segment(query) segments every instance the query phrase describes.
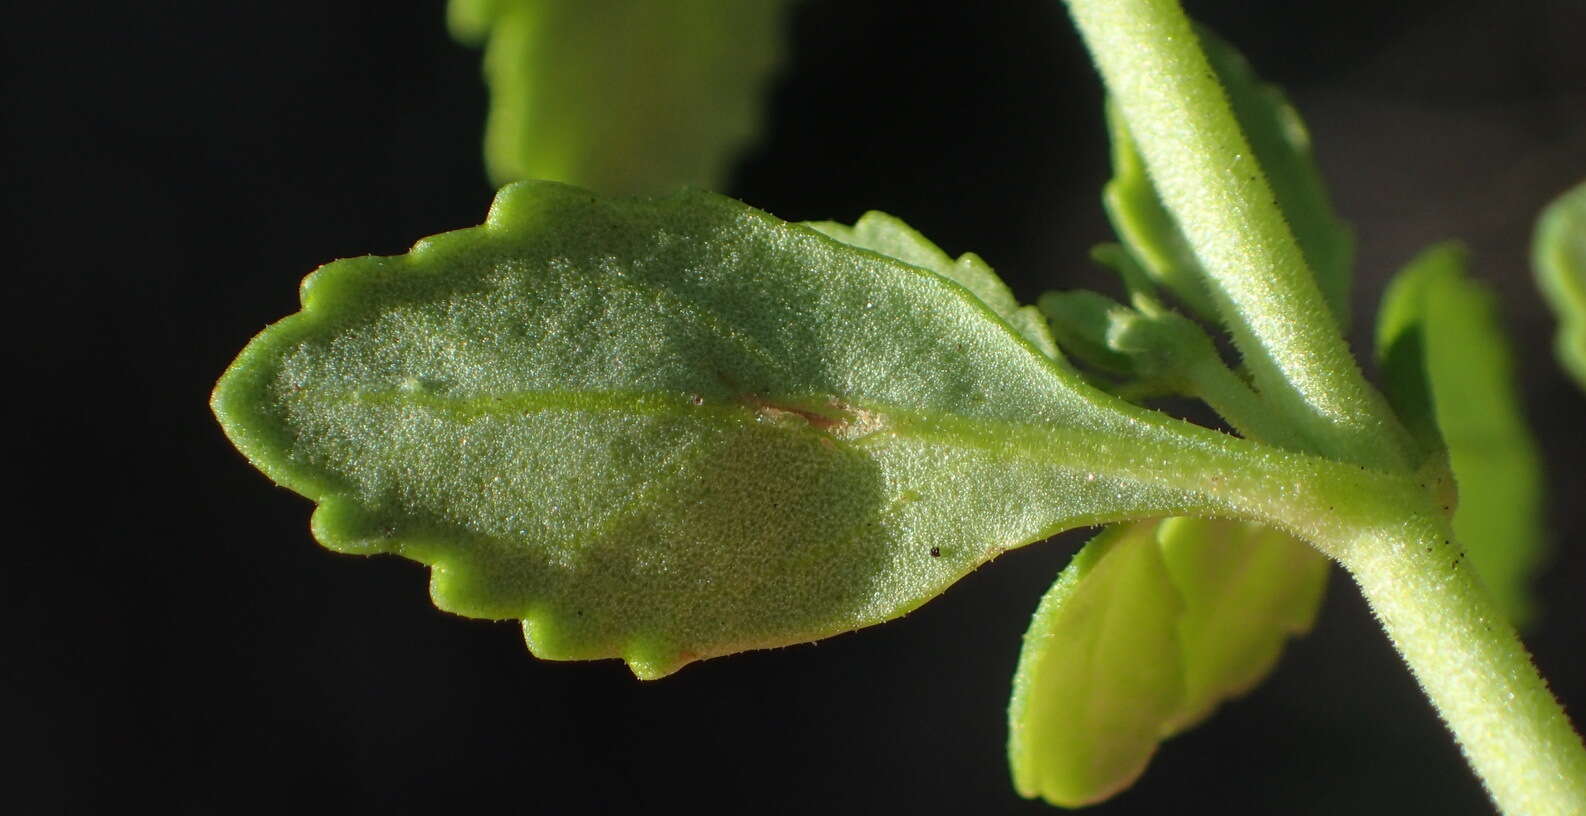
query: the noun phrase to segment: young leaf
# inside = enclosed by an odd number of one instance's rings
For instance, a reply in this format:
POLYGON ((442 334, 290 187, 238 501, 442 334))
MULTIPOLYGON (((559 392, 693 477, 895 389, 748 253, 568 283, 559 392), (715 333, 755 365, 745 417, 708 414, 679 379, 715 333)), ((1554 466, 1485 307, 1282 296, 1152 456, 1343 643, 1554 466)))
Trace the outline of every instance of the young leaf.
POLYGON ((1111 526, 1081 549, 1043 598, 1025 636, 1010 705, 1010 759, 1016 791, 1028 798, 1040 797, 1057 806, 1076 807, 1098 802, 1128 787, 1142 773, 1162 736, 1162 724, 1183 708, 1184 688, 1177 621, 1184 608, 1156 545, 1156 521, 1111 526))
POLYGON ((1394 406, 1427 445, 1444 444, 1459 496, 1452 523, 1472 565, 1503 610, 1517 623, 1526 621, 1533 611, 1527 582, 1541 555, 1541 473, 1536 445, 1526 424, 1513 371, 1513 356, 1488 292, 1465 275, 1465 252, 1453 244, 1442 244, 1424 251, 1394 278, 1385 294, 1378 318, 1376 346, 1394 406))
POLYGON ((1227 367, 1209 336, 1200 325, 1157 302, 1147 289, 1130 280, 1127 264, 1122 268, 1135 308, 1126 307, 1102 295, 1087 291, 1047 292, 1038 300, 1063 351, 1090 367, 1120 380, 1102 386, 1133 398, 1172 395, 1191 397, 1203 401, 1242 435, 1266 443, 1302 451, 1304 442, 1263 402, 1244 378, 1227 367))
POLYGON ((1581 184, 1551 203, 1539 219, 1533 246, 1533 262, 1541 291, 1559 318, 1560 328, 1556 343, 1557 353, 1562 363, 1582 387, 1586 389, 1586 184, 1581 184))
POLYGON ((466 42, 485 42, 485 71, 490 88, 490 109, 484 139, 488 174, 496 184, 531 178, 565 181, 613 193, 668 191, 682 185, 721 187, 734 157, 758 132, 762 96, 783 55, 782 26, 787 0, 672 0, 663 4, 641 0, 451 0, 447 13, 455 37, 466 42))
POLYGON ((1164 520, 1156 535, 1169 573, 1186 607, 1178 621, 1185 682, 1183 707, 1163 725, 1167 736, 1199 723, 1224 701, 1251 691, 1274 668, 1286 639, 1310 630, 1320 607, 1331 562, 1312 547, 1270 527, 1243 522, 1180 517, 1164 520))
POLYGON ((1115 376, 1128 377, 1135 375, 1137 367, 1135 359, 1128 353, 1115 347, 1111 341, 1114 326, 1138 318, 1138 313, 1102 294, 1086 290, 1074 290, 1062 292, 1046 292, 1038 300, 1038 306, 1050 321, 1049 326, 1061 349, 1086 365, 1115 376))
MULTIPOLYGON (((1311 151, 1309 136, 1298 113, 1275 86, 1261 82, 1243 56, 1230 45, 1203 28, 1199 32, 1207 58, 1228 95, 1231 107, 1326 299, 1338 325, 1348 326, 1353 240, 1351 229, 1334 214, 1311 151)), ((1163 206, 1122 119, 1109 105, 1108 120, 1113 146, 1114 177, 1104 189, 1104 201, 1115 230, 1149 275, 1203 319, 1214 320, 1217 313, 1205 289, 1204 273, 1173 218, 1163 206)))
POLYGON ((1146 309, 1129 308, 1095 292, 1080 291, 1044 293, 1039 300, 1040 309, 1050 318, 1052 331, 1062 338, 1062 348, 1070 348, 1082 359, 1101 368, 1164 384, 1165 390, 1194 395, 1191 370, 1203 365, 1223 366, 1214 345, 1199 324, 1136 295, 1136 301, 1145 301, 1146 309))
POLYGON ((1173 217, 1161 202, 1120 112, 1109 102, 1106 113, 1112 151, 1113 177, 1103 188, 1103 201, 1110 221, 1122 244, 1150 279, 1170 292, 1188 309, 1203 320, 1214 320, 1218 312, 1206 285, 1202 269, 1173 217))
POLYGON ((303 311, 269 328, 245 349, 217 386, 213 407, 233 442, 270 478, 320 503, 312 526, 321 543, 349 553, 393 552, 432 565, 432 595, 443 609, 471 616, 522 619, 531 650, 548 658, 624 657, 643 678, 665 675, 693 659, 820 638, 902 615, 996 554, 1071 526, 1170 513, 1259 514, 1270 508, 1270 487, 1330 467, 1165 418, 1102 395, 1023 341, 966 289, 926 270, 846 245, 715 195, 692 191, 657 200, 611 200, 552 183, 521 183, 501 191, 484 226, 422 240, 406 257, 339 260, 303 281, 303 311))
POLYGON ((804 224, 844 243, 897 259, 907 264, 932 271, 966 288, 1033 346, 1055 359, 1059 356, 1050 328, 1039 310, 1032 306, 1020 306, 1010 289, 978 255, 966 252, 955 261, 933 243, 898 218, 875 210, 863 215, 852 227, 835 222, 811 222, 804 224))
POLYGON ((1162 302, 1155 283, 1135 259, 1128 249, 1119 243, 1108 242, 1093 246, 1090 252, 1091 260, 1114 272, 1122 282, 1133 306, 1139 309, 1143 304, 1143 300, 1158 304, 1162 302))
POLYGON ((1269 528, 1241 522, 1174 518, 1114 525, 1083 547, 1043 599, 1026 634, 1010 706, 1010 760, 1018 792, 1068 808, 1098 802, 1128 787, 1141 774, 1162 739, 1200 722, 1222 701, 1246 692, 1271 670, 1287 637, 1308 630, 1320 604, 1329 562, 1309 546, 1269 528))

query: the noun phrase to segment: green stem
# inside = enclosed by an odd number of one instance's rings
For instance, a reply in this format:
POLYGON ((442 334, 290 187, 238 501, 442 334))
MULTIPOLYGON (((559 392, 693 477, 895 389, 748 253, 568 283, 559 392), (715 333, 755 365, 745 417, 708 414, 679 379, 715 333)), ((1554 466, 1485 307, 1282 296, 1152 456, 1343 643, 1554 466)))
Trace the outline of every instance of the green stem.
POLYGON ((1379 395, 1367 384, 1342 338, 1177 0, 1065 0, 1140 150, 1157 189, 1208 273, 1211 291, 1264 401, 1283 414, 1313 449, 1330 457, 1403 475, 1403 489, 1388 497, 1339 485, 1308 485, 1337 497, 1288 524, 1350 569, 1389 636, 1450 728, 1497 805, 1508 814, 1586 814, 1586 750, 1510 627, 1469 571, 1443 519, 1410 476, 1409 438, 1379 395))
POLYGON ((1297 439, 1290 426, 1283 422, 1238 375, 1215 357, 1202 358, 1183 374, 1188 394, 1204 402, 1244 437, 1291 450, 1306 450, 1303 440, 1297 439))
POLYGON ((1586 814, 1586 748, 1536 670, 1512 627, 1480 586, 1441 517, 1431 510, 1408 523, 1401 522, 1366 534, 1338 549, 1339 560, 1352 574, 1386 632, 1454 734, 1462 750, 1502 813, 1533 816, 1586 814))
POLYGON ((1366 382, 1344 342, 1196 37, 1177 0, 1066 0, 1110 92, 1137 143, 1157 189, 1209 275, 1209 287, 1262 396, 1288 418, 1317 451, 1333 457, 1387 469, 1407 468, 1410 443, 1382 399, 1366 382))

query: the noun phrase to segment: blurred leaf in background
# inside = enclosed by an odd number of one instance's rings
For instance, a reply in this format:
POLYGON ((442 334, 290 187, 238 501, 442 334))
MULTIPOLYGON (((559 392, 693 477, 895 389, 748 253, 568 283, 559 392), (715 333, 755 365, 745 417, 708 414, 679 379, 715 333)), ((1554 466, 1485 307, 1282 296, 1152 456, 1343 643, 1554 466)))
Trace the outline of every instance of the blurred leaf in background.
POLYGON ((613 194, 661 193, 686 185, 721 190, 736 156, 757 137, 768 84, 784 57, 784 17, 791 0, 452 0, 448 8, 449 27, 460 41, 485 45, 484 69, 491 95, 485 138, 486 168, 496 186, 527 178, 561 181, 613 194))
POLYGON ((1543 555, 1542 476, 1538 447, 1527 424, 1514 371, 1514 356, 1497 316, 1493 295, 1466 274, 1467 253, 1456 244, 1444 243, 1423 251, 1390 282, 1377 317, 1377 355, 1384 372, 1386 394, 1429 458, 1423 469, 1431 481, 1446 482, 1450 471, 1458 490, 1452 523, 1471 564, 1510 620, 1521 626, 1535 614, 1529 586, 1531 575, 1543 555))
POLYGON ((1533 247, 1534 264, 1541 290, 1560 320, 1556 346, 1560 361, 1582 387, 1586 389, 1586 184, 1581 184, 1559 198, 1546 209, 1539 221, 1533 247))

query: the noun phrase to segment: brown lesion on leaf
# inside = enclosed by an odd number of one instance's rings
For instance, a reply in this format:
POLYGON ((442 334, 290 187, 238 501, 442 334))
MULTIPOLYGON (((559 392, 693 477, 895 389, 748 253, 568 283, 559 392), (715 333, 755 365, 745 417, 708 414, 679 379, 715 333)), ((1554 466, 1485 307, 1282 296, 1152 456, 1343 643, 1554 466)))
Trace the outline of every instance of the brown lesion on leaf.
POLYGON ((786 426, 801 423, 838 440, 852 441, 885 429, 887 424, 884 416, 877 412, 855 406, 835 397, 829 397, 820 408, 811 408, 804 405, 773 401, 752 393, 741 396, 741 401, 755 412, 758 420, 786 426))

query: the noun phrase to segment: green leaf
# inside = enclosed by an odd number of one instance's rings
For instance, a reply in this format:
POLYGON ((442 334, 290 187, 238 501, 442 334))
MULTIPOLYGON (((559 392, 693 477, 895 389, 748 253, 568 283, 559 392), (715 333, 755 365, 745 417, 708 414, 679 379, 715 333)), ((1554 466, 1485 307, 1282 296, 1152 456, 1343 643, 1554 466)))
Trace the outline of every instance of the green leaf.
POLYGON ((1132 376, 1144 382, 1160 384, 1164 390, 1194 395, 1190 378, 1196 366, 1222 364, 1210 338, 1198 324, 1139 295, 1134 298, 1144 309, 1129 308, 1095 292, 1079 291, 1043 293, 1039 301, 1040 308, 1049 317, 1052 330, 1061 340, 1060 345, 1085 361, 1102 369, 1132 376))
POLYGON ((991 310, 1009 324, 1022 337, 1048 356, 1058 359, 1059 355, 1049 326, 1039 310, 1032 306, 1020 306, 1010 289, 978 255, 966 252, 955 261, 935 245, 900 219, 878 211, 865 213, 852 227, 836 222, 810 222, 805 225, 846 244, 869 250, 936 273, 966 288, 991 310))
POLYGON ((485 72, 490 88, 490 108, 484 140, 487 171, 497 185, 528 178, 563 181, 615 193, 668 191, 682 185, 722 187, 735 158, 758 134, 763 95, 784 54, 781 32, 787 0, 670 0, 664 4, 642 0, 452 0, 447 11, 454 36, 466 42, 485 42, 485 72))
POLYGON ((432 596, 441 608, 469 616, 522 619, 531 650, 554 659, 623 657, 642 678, 664 675, 694 659, 810 640, 901 616, 1000 552, 1077 525, 1172 513, 1255 514, 1270 505, 1269 487, 1326 466, 1150 413, 1101 394, 1016 335, 968 290, 934 273, 850 246, 712 194, 690 191, 662 199, 611 200, 553 183, 521 183, 501 191, 484 226, 422 240, 407 256, 350 259, 324 266, 302 284, 303 311, 269 328, 246 348, 218 385, 212 406, 235 445, 272 479, 320 503, 312 528, 322 544, 347 553, 396 553, 432 565, 432 596))
POLYGON ((1120 240, 1149 278, 1170 292, 1190 311, 1205 320, 1215 319, 1217 309, 1207 289, 1203 270, 1173 217, 1162 204, 1122 115, 1109 100, 1106 111, 1112 150, 1113 178, 1104 186, 1103 200, 1108 216, 1120 240))
MULTIPOLYGON (((1432 246, 1415 258, 1390 281, 1379 306, 1375 331, 1375 349, 1378 364, 1382 371, 1383 389, 1395 412, 1415 439, 1424 459, 1447 458, 1447 446, 1440 431, 1433 403, 1429 354, 1430 332, 1446 332, 1455 338, 1463 331, 1481 331, 1480 327, 1462 327, 1439 321, 1432 326, 1428 291, 1433 288, 1448 288, 1464 277, 1466 254, 1457 244, 1450 242, 1432 246)), ((1497 335, 1495 342, 1503 342, 1503 337, 1497 335)))
POLYGON ((1010 760, 1016 787, 1022 795, 1070 808, 1099 802, 1126 788, 1142 773, 1161 740, 1204 719, 1220 702, 1249 690, 1272 669, 1287 637, 1308 630, 1319 606, 1329 564, 1318 552, 1286 535, 1252 523, 1174 518, 1113 526, 1085 545, 1043 599, 1026 634, 1010 706, 1010 760))
MULTIPOLYGON (((1261 82, 1246 60, 1230 45, 1203 28, 1199 30, 1207 58, 1226 91, 1234 113, 1335 318, 1340 326, 1348 326, 1350 281, 1353 255, 1352 230, 1334 214, 1312 152, 1308 133, 1298 113, 1275 86, 1261 82)), ((1214 320, 1217 312, 1206 289, 1205 274, 1172 215, 1164 208, 1121 116, 1109 104, 1107 117, 1113 146, 1114 178, 1104 187, 1104 202, 1117 234, 1149 275, 1203 320, 1214 320)))
POLYGON ((1158 539, 1167 568, 1186 605, 1178 623, 1186 692, 1180 711, 1166 722, 1164 734, 1178 733, 1200 722, 1224 701, 1251 691, 1274 668, 1286 639, 1310 630, 1321 604, 1331 562, 1312 547, 1272 528, 1252 523, 1179 517, 1166 520, 1159 526, 1158 539))
POLYGON ((1536 444, 1526 423, 1513 370, 1513 354, 1500 325, 1490 293, 1465 275, 1466 253, 1454 244, 1442 244, 1424 251, 1391 281, 1379 312, 1376 343, 1390 401, 1427 446, 1445 446, 1459 497, 1453 518, 1454 530, 1474 568, 1510 619, 1523 624, 1534 612, 1527 583, 1542 554, 1540 463, 1536 444))
POLYGON ((1042 600, 1025 637, 1010 706, 1010 758, 1016 791, 1028 798, 1040 796, 1056 806, 1075 807, 1098 802, 1128 787, 1143 771, 1161 738, 1161 724, 1181 710, 1184 692, 1177 621, 1184 608, 1157 547, 1155 521, 1113 526, 1089 542, 1074 558, 1042 600))
POLYGON ((1128 377, 1136 373, 1136 362, 1131 355, 1116 348, 1111 341, 1114 326, 1134 320, 1139 314, 1105 295, 1086 290, 1074 290, 1063 292, 1046 292, 1038 300, 1038 306, 1045 315, 1061 349, 1087 365, 1112 375, 1128 377))
POLYGON ((1539 220, 1533 245, 1533 262, 1541 291, 1561 322, 1555 348, 1561 362, 1582 388, 1586 388, 1586 184, 1581 184, 1557 199, 1546 208, 1539 220))
POLYGON ((1090 253, 1091 260, 1112 271, 1120 277, 1130 298, 1131 304, 1138 308, 1142 305, 1142 300, 1148 300, 1152 303, 1160 303, 1161 299, 1155 283, 1125 247, 1117 243, 1108 242, 1093 246, 1090 253))

